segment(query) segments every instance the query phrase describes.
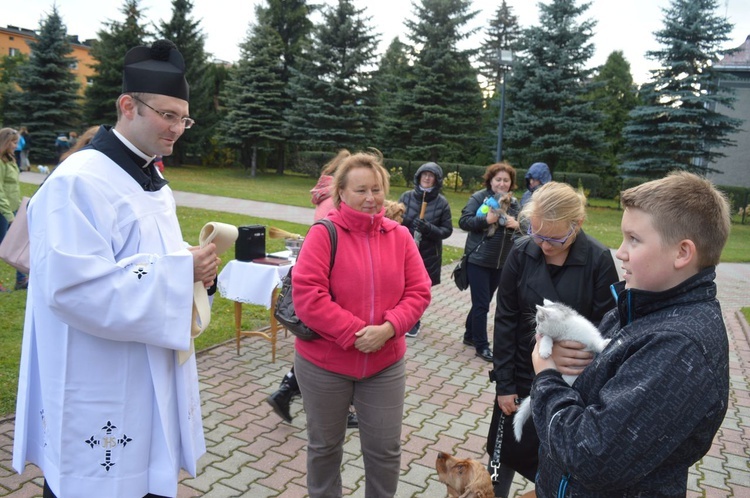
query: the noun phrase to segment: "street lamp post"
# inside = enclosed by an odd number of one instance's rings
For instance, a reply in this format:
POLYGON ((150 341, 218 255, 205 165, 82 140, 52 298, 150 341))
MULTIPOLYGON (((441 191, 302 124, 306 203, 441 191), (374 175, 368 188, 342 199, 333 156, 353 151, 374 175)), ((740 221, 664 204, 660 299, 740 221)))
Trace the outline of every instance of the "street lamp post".
POLYGON ((502 73, 501 96, 500 112, 499 115, 497 137, 496 162, 500 162, 502 158, 503 125, 505 109, 505 98, 506 76, 506 71, 513 62, 513 53, 509 50, 499 50, 498 57, 502 73))

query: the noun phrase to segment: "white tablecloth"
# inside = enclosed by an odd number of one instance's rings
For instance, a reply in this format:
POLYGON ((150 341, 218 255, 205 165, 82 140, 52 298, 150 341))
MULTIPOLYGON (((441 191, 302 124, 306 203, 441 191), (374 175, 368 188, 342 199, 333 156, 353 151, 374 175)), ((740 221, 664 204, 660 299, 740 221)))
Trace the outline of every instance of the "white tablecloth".
POLYGON ((278 266, 233 260, 228 262, 219 275, 217 284, 218 290, 222 297, 239 302, 264 306, 270 310, 273 290, 281 285, 281 281, 291 268, 292 264, 278 266))

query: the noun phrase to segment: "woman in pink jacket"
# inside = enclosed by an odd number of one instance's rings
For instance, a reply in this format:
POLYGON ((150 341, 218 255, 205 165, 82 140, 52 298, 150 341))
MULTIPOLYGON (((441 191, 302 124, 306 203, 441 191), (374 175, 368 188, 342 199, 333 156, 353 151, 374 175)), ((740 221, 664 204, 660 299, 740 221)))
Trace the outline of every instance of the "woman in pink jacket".
POLYGON ((384 203, 389 187, 388 174, 381 163, 381 156, 370 153, 357 153, 344 159, 337 169, 333 184, 334 209, 328 216, 336 227, 338 240, 334 266, 329 272, 331 243, 325 226, 314 225, 308 233, 293 273, 293 297, 299 318, 323 337, 312 341, 296 340, 295 370, 302 394, 308 433, 307 472, 308 493, 311 498, 342 496, 341 467, 348 409, 352 400, 358 414, 360 437, 365 469, 365 495, 369 498, 393 497, 396 492, 400 469, 400 440, 405 390, 405 336, 429 305, 431 282, 413 239, 405 227, 384 217, 384 203))

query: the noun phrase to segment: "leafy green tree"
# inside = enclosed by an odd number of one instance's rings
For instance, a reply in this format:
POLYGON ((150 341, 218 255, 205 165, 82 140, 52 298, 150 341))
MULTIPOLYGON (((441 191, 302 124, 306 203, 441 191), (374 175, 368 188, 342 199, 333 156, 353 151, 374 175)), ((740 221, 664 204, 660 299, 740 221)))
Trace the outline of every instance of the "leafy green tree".
POLYGON ((7 55, 0 58, 0 123, 7 123, 5 116, 12 94, 19 91, 14 81, 17 76, 19 69, 28 62, 28 56, 22 53, 14 55, 7 55))
POLYGON ((716 149, 735 144, 729 137, 742 125, 742 121, 721 114, 716 111, 717 103, 732 109, 734 100, 733 90, 719 84, 719 79, 726 79, 726 75, 719 76, 713 65, 725 51, 719 49, 729 38, 733 25, 724 18, 715 14, 718 6, 716 0, 672 0, 669 8, 665 9, 664 28, 655 34, 663 49, 648 52, 647 56, 661 62, 661 68, 652 72, 652 79, 641 89, 642 103, 630 113, 631 121, 624 129, 625 137, 630 149, 627 162, 622 165, 623 172, 656 178, 676 169, 700 173, 717 172, 709 165, 725 155, 716 149))
POLYGON ((85 89, 84 118, 85 124, 89 126, 99 124, 114 124, 117 118, 116 114, 115 101, 122 91, 122 75, 125 55, 129 49, 145 44, 145 40, 151 36, 142 20, 142 12, 139 6, 139 0, 125 0, 120 10, 124 17, 124 21, 109 21, 104 23, 106 28, 98 31, 96 40, 92 42, 90 54, 96 61, 92 66, 95 71, 91 78, 92 84, 85 89))
POLYGON ((165 159, 167 165, 179 166, 184 163, 189 152, 199 156, 210 147, 210 139, 214 132, 214 127, 220 117, 214 105, 213 96, 210 91, 212 83, 207 76, 209 74, 207 56, 205 50, 205 37, 200 28, 200 22, 193 20, 191 16, 194 5, 191 0, 172 0, 172 18, 167 22, 160 22, 159 37, 170 40, 177 46, 185 61, 186 71, 186 78, 190 86, 190 113, 196 120, 196 125, 185 133, 175 145, 172 156, 165 159))
POLYGON ((407 156, 414 159, 438 161, 470 161, 480 149, 482 98, 476 71, 470 61, 474 51, 458 49, 458 43, 472 34, 465 26, 476 16, 477 11, 471 11, 471 0, 422 0, 413 4, 414 19, 404 21, 409 31, 410 48, 413 61, 413 84, 400 93, 400 105, 411 111, 399 116, 403 121, 404 130, 411 135, 411 141, 407 146, 407 156))
POLYGON ((77 92, 79 85, 71 69, 77 60, 70 55, 73 51, 67 35, 67 30, 57 10, 57 6, 53 5, 51 13, 41 21, 37 39, 29 44, 31 52, 28 63, 20 68, 14 81, 22 91, 11 95, 11 101, 6 117, 14 122, 23 122, 27 127, 34 138, 34 154, 37 161, 54 162, 56 158, 54 144, 57 133, 79 129, 80 104, 77 92))
POLYGON ((363 17, 364 9, 356 9, 351 0, 339 0, 336 6, 324 8, 322 22, 315 27, 312 46, 305 65, 298 65, 289 87, 293 100, 292 108, 286 115, 288 132, 293 140, 304 148, 334 151, 341 148, 359 149, 370 145, 376 102, 371 86, 371 76, 377 39, 369 25, 370 18, 363 17))
POLYGON ((285 141, 283 130, 284 124, 283 113, 286 107, 285 85, 282 74, 283 70, 279 62, 283 56, 284 45, 277 31, 267 23, 267 18, 261 14, 262 6, 256 6, 256 17, 260 22, 252 27, 247 38, 240 46, 241 51, 240 60, 229 72, 229 77, 222 95, 225 114, 218 127, 219 134, 222 142, 239 151, 242 164, 251 168, 251 175, 255 176, 257 165, 257 149, 273 150, 274 146, 285 141))
POLYGON ((599 68, 589 88, 587 99, 593 102, 594 108, 602 113, 603 119, 601 125, 606 146, 602 151, 602 156, 606 164, 607 176, 615 176, 625 149, 625 141, 623 135, 623 130, 628 121, 629 112, 637 105, 637 90, 630 71, 630 65, 624 56, 622 51, 615 51, 609 55, 604 65, 599 68))
POLYGON ((586 84, 593 70, 585 68, 593 53, 594 48, 590 41, 595 22, 590 20, 578 20, 589 7, 588 3, 578 6, 576 0, 552 0, 547 4, 539 3, 540 12, 539 25, 526 29, 519 43, 522 52, 518 53, 508 85, 506 98, 507 116, 505 131, 507 156, 512 163, 525 167, 536 161, 546 162, 552 170, 569 171, 591 170, 600 164, 597 151, 603 144, 603 133, 600 129, 601 116, 585 98, 586 84))

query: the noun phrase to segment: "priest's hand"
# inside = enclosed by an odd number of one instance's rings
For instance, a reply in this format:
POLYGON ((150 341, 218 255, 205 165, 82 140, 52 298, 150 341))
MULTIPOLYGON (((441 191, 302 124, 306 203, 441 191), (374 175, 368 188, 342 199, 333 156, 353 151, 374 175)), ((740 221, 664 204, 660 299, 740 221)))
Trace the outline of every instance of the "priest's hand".
POLYGON ((216 244, 210 243, 203 248, 195 247, 189 248, 193 256, 194 282, 202 282, 206 288, 210 287, 216 278, 219 265, 221 261, 216 254, 216 244))

